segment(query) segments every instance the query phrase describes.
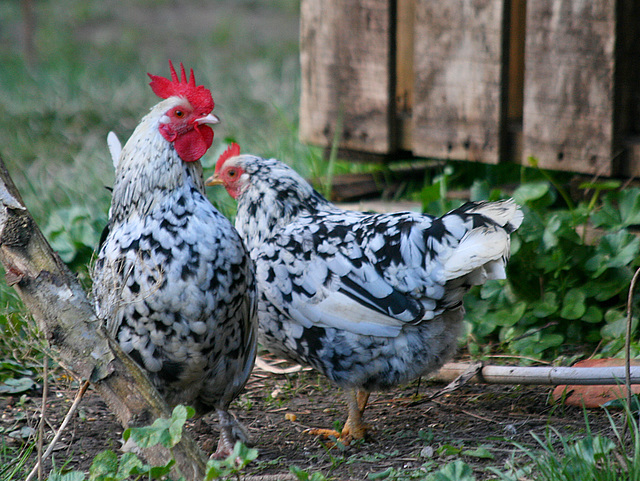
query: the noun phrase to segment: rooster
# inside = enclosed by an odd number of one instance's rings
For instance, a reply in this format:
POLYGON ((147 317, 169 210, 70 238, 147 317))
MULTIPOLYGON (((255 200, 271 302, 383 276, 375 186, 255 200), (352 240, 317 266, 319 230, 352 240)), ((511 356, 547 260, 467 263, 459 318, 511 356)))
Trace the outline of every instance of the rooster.
POLYGON ((347 392, 348 418, 339 437, 344 442, 365 437, 365 427, 362 418, 370 392, 389 389, 435 371, 454 354, 464 315, 463 296, 472 285, 482 284, 489 279, 503 279, 510 250, 510 235, 522 222, 523 214, 513 200, 494 202, 471 202, 439 218, 410 212, 387 214, 373 214, 342 210, 325 199, 291 168, 277 160, 240 154, 239 145, 233 143, 217 161, 214 175, 207 179, 207 185, 222 184, 237 203, 236 228, 244 240, 255 263, 259 300, 259 337, 261 344, 274 353, 313 367, 347 392))
POLYGON ((240 237, 228 220, 218 212, 206 198, 200 159, 212 144, 213 132, 209 125, 220 121, 211 113, 214 104, 210 91, 203 86, 196 86, 192 69, 188 81, 182 63, 180 79, 170 61, 171 80, 150 74, 152 91, 162 99, 142 120, 122 149, 114 136, 110 134, 109 143, 116 168, 109 218, 93 271, 93 295, 98 316, 105 321, 109 335, 143 368, 170 406, 191 404, 199 416, 216 410, 220 421, 220 439, 214 457, 221 458, 231 453, 236 440, 244 440, 245 430, 227 409, 247 381, 255 358, 257 339, 257 298, 253 265, 240 237))

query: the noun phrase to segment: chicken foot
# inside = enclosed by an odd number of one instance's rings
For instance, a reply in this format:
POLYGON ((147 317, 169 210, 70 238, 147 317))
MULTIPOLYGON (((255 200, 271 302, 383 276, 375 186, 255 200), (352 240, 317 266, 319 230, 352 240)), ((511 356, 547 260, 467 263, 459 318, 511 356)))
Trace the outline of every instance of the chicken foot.
POLYGON ((341 432, 329 429, 311 429, 307 431, 311 435, 320 435, 326 438, 334 437, 344 445, 348 445, 353 440, 364 439, 366 432, 371 428, 363 422, 363 416, 368 400, 370 393, 362 390, 355 389, 346 391, 346 396, 348 412, 348 416, 344 426, 341 432))

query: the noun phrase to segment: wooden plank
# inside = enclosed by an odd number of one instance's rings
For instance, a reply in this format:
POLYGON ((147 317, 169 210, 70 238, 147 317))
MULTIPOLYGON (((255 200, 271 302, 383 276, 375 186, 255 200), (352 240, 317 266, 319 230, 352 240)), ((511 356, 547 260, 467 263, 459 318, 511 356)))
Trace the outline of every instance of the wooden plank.
POLYGON ((510 0, 510 22, 508 32, 509 40, 508 63, 508 72, 507 93, 508 97, 507 106, 507 116, 509 121, 522 122, 523 108, 524 68, 524 53, 526 25, 526 0, 510 0))
POLYGON ((527 33, 525 45, 525 76, 523 122, 523 157, 537 156, 540 167, 602 175, 613 175, 614 138, 614 50, 616 37, 615 24, 616 3, 608 0, 537 0, 527 2, 527 33))
POLYGON ((408 151, 412 150, 413 141, 412 130, 412 119, 414 80, 414 48, 415 0, 397 0, 396 54, 396 111, 395 116, 398 145, 400 149, 408 151))
POLYGON ((502 138, 504 105, 503 70, 504 45, 503 30, 505 7, 503 0, 417 0, 416 9, 414 69, 415 73, 413 120, 413 154, 430 157, 460 159, 497 163, 500 157, 502 138))
POLYGON ((331 145, 336 125, 342 115, 343 130, 340 148, 385 154, 395 150, 395 137, 391 120, 396 93, 392 91, 395 72, 393 45, 394 19, 393 3, 386 0, 301 0, 301 79, 300 136, 302 141, 324 146, 331 145))
POLYGON ((619 0, 619 5, 617 54, 616 52, 616 115, 617 127, 613 133, 620 133, 615 142, 620 141, 625 148, 625 156, 621 156, 620 175, 635 177, 640 177, 640 38, 640 3, 636 0, 619 0))

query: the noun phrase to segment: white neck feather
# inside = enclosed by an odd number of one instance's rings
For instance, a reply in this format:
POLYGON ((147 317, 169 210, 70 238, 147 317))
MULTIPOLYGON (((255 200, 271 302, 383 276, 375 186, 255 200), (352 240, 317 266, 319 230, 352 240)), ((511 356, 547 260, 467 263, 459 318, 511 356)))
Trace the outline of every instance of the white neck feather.
POLYGON ((179 157, 172 144, 165 139, 158 130, 163 113, 169 108, 171 98, 156 105, 141 121, 122 150, 116 171, 112 200, 111 217, 116 221, 121 221, 133 215, 142 216, 147 215, 158 201, 178 189, 190 189, 194 187, 204 194, 204 186, 201 162, 185 162, 179 157))

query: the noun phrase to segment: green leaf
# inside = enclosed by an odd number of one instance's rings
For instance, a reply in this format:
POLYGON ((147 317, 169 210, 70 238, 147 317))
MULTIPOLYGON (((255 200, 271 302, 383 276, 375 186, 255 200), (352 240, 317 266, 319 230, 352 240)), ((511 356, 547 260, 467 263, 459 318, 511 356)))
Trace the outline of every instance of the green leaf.
POLYGON ((241 461, 239 467, 237 468, 242 469, 257 458, 259 453, 257 449, 247 447, 243 442, 237 441, 234 446, 234 449, 230 457, 232 462, 235 464, 237 459, 241 461))
MULTIPOLYGON (((603 339, 612 339, 621 338, 626 335, 627 323, 626 315, 618 311, 612 309, 605 314, 605 319, 607 323, 600 331, 603 339), (609 314, 613 313, 613 315, 609 314)), ((637 317, 632 317, 632 332, 635 332, 637 324, 637 317)))
MULTIPOLYGON (((155 466, 148 469, 149 478, 154 479, 164 479, 166 475, 170 473, 172 468, 175 464, 175 460, 171 459, 165 466, 155 466)), ((147 474, 147 473, 139 473, 142 474, 147 474)))
POLYGON ((491 190, 489 184, 486 180, 475 179, 470 189, 470 200, 474 201, 478 201, 482 200, 489 199, 491 194, 491 190))
POLYGON ((440 182, 436 182, 423 188, 420 194, 420 198, 423 206, 426 206, 440 200, 441 196, 440 182))
POLYGON ((549 184, 546 182, 539 182, 535 183, 530 183, 524 184, 518 187, 514 192, 513 197, 518 204, 522 205, 530 201, 536 200, 541 198, 549 192, 549 184))
POLYGON ((145 474, 148 470, 148 466, 145 466, 143 462, 138 457, 135 453, 129 452, 122 454, 119 464, 117 474, 117 479, 126 480, 131 474, 145 474))
POLYGON ((461 460, 457 460, 447 465, 439 471, 430 475, 426 479, 429 481, 475 481, 471 467, 462 461, 461 460))
POLYGON ((614 190, 620 188, 620 181, 614 180, 606 180, 608 181, 592 182, 585 182, 579 185, 580 189, 605 190, 614 190))
POLYGON ((172 447, 180 441, 183 427, 187 419, 193 416, 195 410, 179 405, 174 408, 171 419, 160 418, 155 420, 151 426, 127 429, 123 434, 125 441, 131 438, 139 447, 146 448, 159 444, 169 448, 172 447))
POLYGON ((548 250, 557 246, 559 241, 558 238, 558 232, 562 226, 562 222, 559 216, 554 215, 549 218, 543 234, 543 242, 546 249, 548 250))
POLYGON ((481 446, 477 448, 470 450, 464 450, 460 453, 463 455, 483 459, 495 459, 495 456, 485 447, 481 446))
POLYGON ((437 449, 437 454, 447 456, 456 455, 456 456, 460 454, 462 450, 460 447, 449 444, 444 444, 437 449))
POLYGON ((556 312, 559 309, 560 305, 555 292, 545 292, 542 299, 536 302, 531 305, 533 315, 539 318, 545 318, 556 312))
POLYGON ((0 384, 0 393, 7 394, 17 394, 26 392, 34 388, 36 384, 34 380, 28 377, 23 377, 16 379, 8 379, 2 384, 0 384))
POLYGON ((586 282, 582 287, 586 296, 600 302, 608 300, 624 290, 626 291, 630 282, 630 273, 623 269, 608 269, 601 275, 586 282))
POLYGON ((574 320, 581 318, 585 314, 586 310, 585 302, 586 298, 585 293, 579 289, 573 288, 568 291, 564 297, 562 310, 560 316, 565 319, 574 320))
POLYGON ((584 314, 581 318, 582 321, 595 324, 601 322, 603 318, 603 314, 602 310, 598 307, 594 306, 589 306, 584 314))
POLYGON ((390 467, 385 470, 380 472, 374 473, 368 473, 367 478, 371 480, 385 479, 389 477, 393 472, 394 471, 393 467, 390 467))
POLYGON ((47 479, 47 481, 85 481, 86 479, 84 473, 77 471, 72 471, 64 474, 57 472, 52 472, 47 479))
POLYGON ((627 226, 640 224, 640 189, 633 188, 631 189, 625 189, 619 192, 619 200, 618 198, 619 205, 620 217, 623 225, 627 226))
POLYGON ((602 206, 592 215, 591 220, 596 227, 604 227, 612 230, 616 230, 630 226, 640 224, 640 189, 634 188, 608 193, 605 197, 602 206))
MULTIPOLYGON (((108 479, 119 479, 116 477, 118 470, 118 458, 115 452, 110 450, 106 450, 95 456, 89 471, 90 476, 89 481, 100 481, 108 479)), ((119 478, 123 480, 127 478, 119 478)))
POLYGON ((535 327, 522 334, 518 329, 510 333, 505 333, 502 337, 507 341, 514 338, 518 339, 508 344, 511 350, 525 356, 538 357, 548 349, 552 349, 562 345, 565 339, 565 335, 551 332, 541 332, 535 327))
POLYGON ((523 316, 527 307, 527 303, 520 301, 509 308, 500 309, 493 312, 487 313, 486 318, 492 325, 501 326, 512 326, 518 322, 523 316))

